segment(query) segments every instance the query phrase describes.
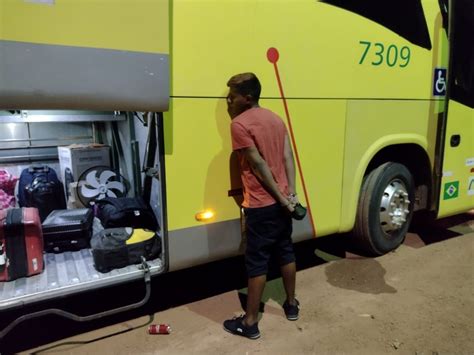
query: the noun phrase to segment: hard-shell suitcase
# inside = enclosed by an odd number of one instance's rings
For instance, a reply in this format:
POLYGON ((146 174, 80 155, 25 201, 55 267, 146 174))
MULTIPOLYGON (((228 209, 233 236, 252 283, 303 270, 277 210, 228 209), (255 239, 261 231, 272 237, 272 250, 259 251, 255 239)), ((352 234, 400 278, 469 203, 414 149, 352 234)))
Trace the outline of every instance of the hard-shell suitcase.
POLYGON ((89 247, 92 232, 93 214, 92 210, 87 208, 75 209, 55 210, 50 213, 43 223, 44 248, 46 252, 53 252, 57 253, 67 251, 75 251, 89 247))
POLYGON ((37 208, 14 208, 16 209, 0 210, 0 281, 10 281, 15 279, 40 273, 44 270, 43 252, 43 239, 40 218, 37 208))

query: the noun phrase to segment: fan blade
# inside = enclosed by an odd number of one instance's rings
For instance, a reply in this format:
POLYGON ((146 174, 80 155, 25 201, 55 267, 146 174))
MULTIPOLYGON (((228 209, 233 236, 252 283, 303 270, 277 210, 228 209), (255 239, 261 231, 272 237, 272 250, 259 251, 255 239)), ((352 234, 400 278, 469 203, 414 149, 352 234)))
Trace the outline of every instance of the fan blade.
POLYGON ((87 185, 82 185, 80 191, 83 197, 88 198, 92 198, 98 195, 99 194, 99 190, 97 189, 91 189, 86 186, 87 185))
POLYGON ((122 194, 124 191, 124 187, 122 183, 115 181, 111 181, 113 182, 108 182, 106 185, 108 191, 112 190, 110 189, 115 189, 121 192, 122 194))
POLYGON ((111 190, 107 190, 107 196, 110 197, 117 198, 117 195, 111 190))
POLYGON ((87 184, 93 187, 98 188, 100 185, 97 179, 96 175, 97 171, 95 169, 87 174, 86 179, 87 184))
POLYGON ((97 199, 99 200, 105 198, 106 195, 103 193, 101 193, 97 199))
POLYGON ((100 175, 100 176, 99 180, 102 185, 106 184, 109 179, 110 178, 117 175, 113 172, 108 170, 104 170, 100 175))

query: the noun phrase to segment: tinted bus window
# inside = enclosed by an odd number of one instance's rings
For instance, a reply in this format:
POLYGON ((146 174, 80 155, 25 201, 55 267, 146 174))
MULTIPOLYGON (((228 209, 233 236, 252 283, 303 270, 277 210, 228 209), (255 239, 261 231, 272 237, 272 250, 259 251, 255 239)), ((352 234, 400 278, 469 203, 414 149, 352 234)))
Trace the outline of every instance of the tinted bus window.
POLYGON ((428 49, 432 48, 426 21, 420 0, 401 0, 393 1, 379 0, 361 0, 357 1, 351 0, 319 0, 322 2, 337 6, 358 14, 378 23, 383 26, 393 31, 414 44, 422 47, 428 49))

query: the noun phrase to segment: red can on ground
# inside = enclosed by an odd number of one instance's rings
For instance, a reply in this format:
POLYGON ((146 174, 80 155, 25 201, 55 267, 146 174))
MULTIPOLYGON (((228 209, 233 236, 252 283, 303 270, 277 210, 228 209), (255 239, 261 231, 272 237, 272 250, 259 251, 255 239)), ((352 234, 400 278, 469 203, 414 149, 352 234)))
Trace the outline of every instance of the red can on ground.
POLYGON ((153 324, 149 326, 148 330, 149 334, 170 334, 171 332, 171 327, 167 324, 153 324))

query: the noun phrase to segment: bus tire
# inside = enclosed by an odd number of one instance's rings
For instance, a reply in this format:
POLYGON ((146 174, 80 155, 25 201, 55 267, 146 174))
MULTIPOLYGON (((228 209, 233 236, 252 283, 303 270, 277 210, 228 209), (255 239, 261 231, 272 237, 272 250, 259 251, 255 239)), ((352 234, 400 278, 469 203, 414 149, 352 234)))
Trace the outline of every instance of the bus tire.
POLYGON ((413 177, 409 170, 402 164, 391 162, 383 164, 372 171, 364 178, 358 204, 354 233, 358 245, 364 251, 372 255, 382 255, 398 247, 403 242, 412 218, 415 195, 415 186, 413 177))

